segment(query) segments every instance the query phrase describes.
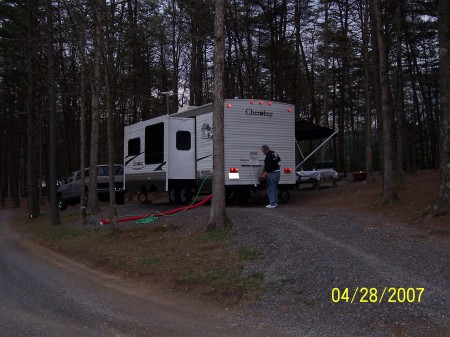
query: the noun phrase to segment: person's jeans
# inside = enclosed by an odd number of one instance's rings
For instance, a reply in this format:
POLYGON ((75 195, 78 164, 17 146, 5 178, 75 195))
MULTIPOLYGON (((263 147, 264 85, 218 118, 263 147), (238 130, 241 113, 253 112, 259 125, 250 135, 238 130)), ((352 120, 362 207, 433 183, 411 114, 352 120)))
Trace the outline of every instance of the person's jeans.
POLYGON ((269 201, 270 205, 274 206, 278 204, 278 191, 277 187, 280 179, 280 171, 276 171, 278 172, 272 172, 267 174, 267 189, 269 201))

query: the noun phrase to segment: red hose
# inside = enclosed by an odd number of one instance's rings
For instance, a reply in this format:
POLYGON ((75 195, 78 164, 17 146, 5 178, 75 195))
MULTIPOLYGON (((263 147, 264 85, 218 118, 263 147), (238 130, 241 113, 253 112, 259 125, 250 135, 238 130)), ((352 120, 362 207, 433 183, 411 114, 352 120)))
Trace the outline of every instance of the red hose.
MULTIPOLYGON (((115 221, 120 222, 133 221, 141 219, 145 217, 149 217, 154 216, 158 217, 178 213, 182 211, 195 208, 200 206, 204 204, 209 201, 212 197, 212 194, 211 194, 207 196, 202 200, 195 204, 187 206, 180 207, 175 209, 162 212, 159 212, 141 215, 135 216, 131 216, 119 218, 115 221)), ((100 223, 106 225, 111 223, 112 221, 108 219, 100 219, 100 223)))

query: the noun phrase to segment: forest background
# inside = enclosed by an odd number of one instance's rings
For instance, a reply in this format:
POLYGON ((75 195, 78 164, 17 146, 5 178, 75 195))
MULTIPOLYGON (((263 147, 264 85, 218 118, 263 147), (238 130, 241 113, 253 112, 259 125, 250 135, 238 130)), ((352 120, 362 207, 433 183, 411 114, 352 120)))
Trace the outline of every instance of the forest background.
MULTIPOLYGON (((123 126, 175 111, 183 105, 197 106, 213 101, 214 1, 196 0, 37 0, 5 1, 0 4, 0 202, 11 196, 17 206, 21 195, 28 193, 38 198, 42 181, 53 181, 81 167, 107 162, 109 149, 116 163, 123 163, 123 126), (115 141, 108 143, 108 131, 115 141), (172 91, 176 95, 160 94, 172 91)), ((389 156, 394 183, 401 187, 403 174, 429 168, 438 169, 445 151, 440 141, 441 107, 438 0, 257 0, 228 0, 225 5, 225 51, 224 94, 226 98, 259 98, 294 103, 298 117, 338 130, 338 136, 318 155, 323 159, 332 159, 339 171, 366 170, 370 181, 373 170, 383 170, 389 156), (382 110, 387 103, 390 109, 382 110)), ((37 203, 29 206, 30 214, 39 214, 37 203)), ((445 27, 448 40, 448 4, 445 27)), ((384 201, 392 201, 393 194, 384 201)))

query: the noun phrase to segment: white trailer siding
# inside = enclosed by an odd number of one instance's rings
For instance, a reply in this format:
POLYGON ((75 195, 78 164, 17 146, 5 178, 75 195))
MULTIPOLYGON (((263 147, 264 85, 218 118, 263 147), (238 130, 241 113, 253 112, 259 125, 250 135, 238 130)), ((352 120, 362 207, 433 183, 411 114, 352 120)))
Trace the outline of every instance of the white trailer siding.
MULTIPOLYGON (((190 187, 201 181, 204 177, 213 175, 213 140, 214 133, 212 104, 190 109, 170 116, 162 116, 125 127, 124 150, 124 161, 126 189, 132 193, 137 192, 143 184, 149 189, 154 187, 158 190, 169 190, 169 195, 189 192, 190 187), (147 137, 152 142, 152 134, 146 134, 146 128, 161 123, 165 126, 160 140, 164 155, 157 155, 158 163, 154 157, 149 158, 147 137), (174 133, 184 128, 192 133, 192 141, 194 148, 189 154, 192 158, 186 156, 188 152, 176 153, 179 149, 173 144, 178 138, 174 133), (190 173, 183 172, 189 162, 190 173)), ((295 186, 295 113, 293 105, 263 100, 232 99, 224 101, 225 185, 229 187, 255 186, 259 184, 259 174, 264 165, 264 155, 261 151, 261 145, 266 144, 280 155, 281 176, 280 185, 295 186), (238 177, 229 178, 230 168, 238 168, 238 177), (284 172, 284 168, 292 168, 292 173, 284 172)))
POLYGON ((295 185, 295 114, 293 105, 274 102, 255 100, 226 100, 224 116, 225 144, 225 165, 226 185, 252 185, 259 184, 259 174, 264 165, 264 155, 261 150, 261 145, 266 144, 281 157, 281 171, 280 184, 295 185), (229 179, 229 170, 234 167, 239 169, 239 179, 229 179), (292 173, 285 173, 283 168, 292 168, 292 173), (252 160, 251 156, 256 154, 257 158, 252 160))
POLYGON ((167 116, 161 116, 124 127, 124 162, 125 188, 130 191, 135 191, 139 190, 141 185, 146 185, 149 189, 152 185, 160 189, 165 189, 166 181, 167 146, 167 116), (164 128, 164 136, 162 140, 164 152, 162 159, 156 163, 152 164, 146 164, 145 152, 146 144, 145 129, 149 126, 155 125, 163 122, 164 128), (131 154, 130 141, 135 141, 139 138, 139 155, 136 151, 131 154))

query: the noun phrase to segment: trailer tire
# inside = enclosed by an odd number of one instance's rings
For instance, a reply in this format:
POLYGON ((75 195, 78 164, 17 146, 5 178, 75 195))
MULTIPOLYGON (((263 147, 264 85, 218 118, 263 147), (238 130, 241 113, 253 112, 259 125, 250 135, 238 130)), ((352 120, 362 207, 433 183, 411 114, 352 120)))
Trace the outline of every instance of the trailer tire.
POLYGON ((125 193, 123 192, 116 192, 116 204, 119 205, 123 205, 125 202, 125 193))
POLYGON ((181 194, 180 193, 180 189, 176 187, 173 186, 169 188, 169 201, 172 203, 179 203, 180 201, 181 194))
POLYGON ((251 196, 251 192, 250 188, 243 187, 241 188, 235 188, 227 190, 226 191, 226 198, 228 202, 232 205, 244 205, 250 200, 251 196))
POLYGON ((192 202, 192 189, 188 187, 183 187, 180 189, 180 193, 179 198, 182 204, 187 204, 192 202))

